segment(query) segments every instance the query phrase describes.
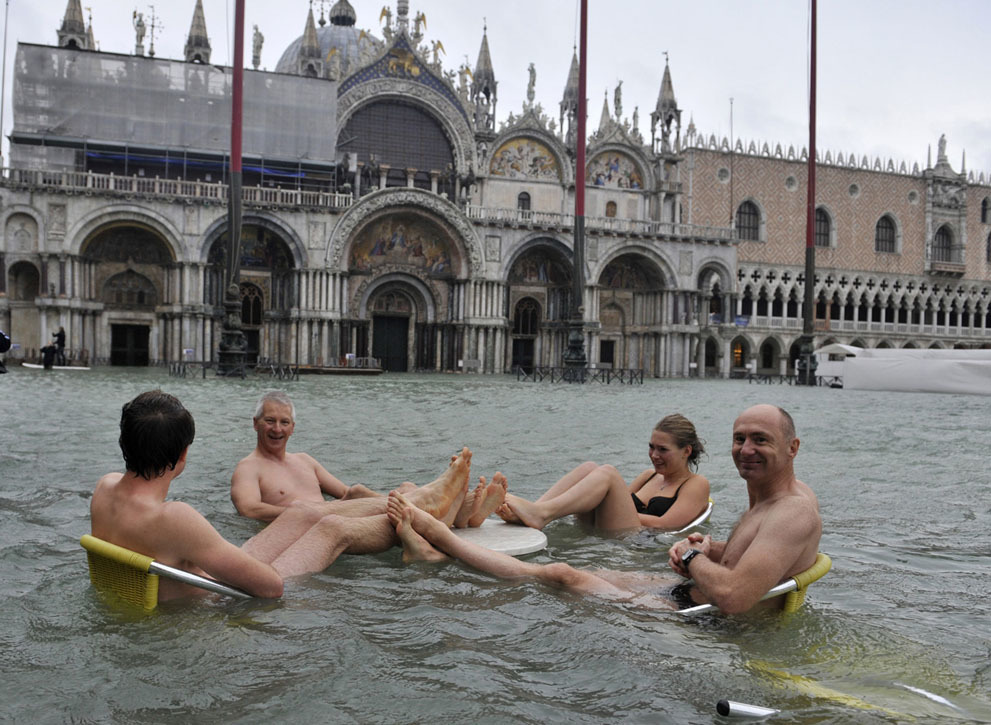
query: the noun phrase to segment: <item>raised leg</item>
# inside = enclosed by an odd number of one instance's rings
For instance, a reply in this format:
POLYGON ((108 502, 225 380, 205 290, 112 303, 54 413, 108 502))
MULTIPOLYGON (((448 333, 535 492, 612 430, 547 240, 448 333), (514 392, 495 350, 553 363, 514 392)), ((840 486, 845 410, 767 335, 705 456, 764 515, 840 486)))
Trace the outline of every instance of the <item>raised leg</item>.
POLYGON ((598 468, 598 464, 589 461, 581 464, 570 471, 549 488, 537 501, 542 501, 553 498, 560 495, 598 468))
POLYGON ((533 564, 521 561, 511 556, 485 548, 457 536, 441 522, 410 505, 401 494, 391 493, 389 499, 390 518, 401 521, 404 516, 412 516, 412 528, 437 549, 475 568, 503 579, 530 579, 581 593, 613 596, 627 598, 633 593, 618 588, 603 579, 588 572, 575 569, 567 564, 557 563, 546 565, 533 564))
POLYGON ((640 522, 625 482, 614 466, 602 465, 561 491, 560 495, 550 498, 543 497, 533 502, 511 494, 506 495, 506 507, 525 525, 541 529, 549 522, 570 514, 592 514, 592 523, 598 528, 612 531, 639 528, 640 522))

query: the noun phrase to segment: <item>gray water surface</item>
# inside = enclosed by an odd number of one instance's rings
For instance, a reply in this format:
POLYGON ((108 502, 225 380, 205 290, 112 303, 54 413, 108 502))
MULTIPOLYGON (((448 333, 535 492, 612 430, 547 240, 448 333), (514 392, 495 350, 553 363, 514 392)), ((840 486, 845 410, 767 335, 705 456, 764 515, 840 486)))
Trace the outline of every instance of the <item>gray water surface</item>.
MULTIPOLYGON (((42 372, 13 367, 0 381, 4 420, 0 433, 0 648, 0 720, 18 722, 208 723, 213 722, 647 722, 716 722, 715 703, 723 697, 782 709, 775 722, 991 722, 991 481, 987 397, 884 393, 711 381, 648 380, 643 387, 530 384, 489 376, 385 375, 375 378, 313 377, 282 385, 297 401, 297 428, 289 450, 307 450, 343 480, 384 491, 407 479, 421 484, 434 478, 463 444, 474 450, 473 476, 503 471, 517 494, 533 497, 583 459, 614 464, 630 479, 646 467, 649 430, 666 413, 682 412, 694 421, 709 450, 699 470, 710 479, 716 506, 708 531, 724 539, 746 505, 746 493, 728 455, 733 417, 757 401, 780 404, 794 415, 801 440, 796 471, 819 494, 825 526, 821 549, 833 557, 833 571, 811 589, 806 606, 795 615, 708 616, 689 621, 523 583, 506 583, 456 564, 403 566, 398 549, 377 556, 343 557, 324 573, 291 582, 280 602, 179 601, 146 615, 109 606, 90 588, 79 537, 89 530, 88 503, 98 476, 123 467, 117 442, 120 406, 143 390, 159 387, 180 397, 196 418, 197 432, 186 470, 171 491, 200 510, 233 542, 248 539, 260 526, 235 514, 228 495, 232 467, 255 443, 250 419, 259 394, 280 384, 267 380, 172 379, 161 369, 95 369, 89 372, 42 372)), ((547 527, 549 548, 527 560, 630 570, 663 569, 668 539, 644 533, 619 539, 597 536, 564 519, 547 527)))

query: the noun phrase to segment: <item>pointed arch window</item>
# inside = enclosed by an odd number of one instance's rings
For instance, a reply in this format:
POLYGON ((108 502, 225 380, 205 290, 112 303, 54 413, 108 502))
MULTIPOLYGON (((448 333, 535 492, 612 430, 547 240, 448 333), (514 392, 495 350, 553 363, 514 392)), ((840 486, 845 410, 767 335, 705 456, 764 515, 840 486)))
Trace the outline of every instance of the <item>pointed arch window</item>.
POLYGON ((879 253, 896 253, 895 224, 889 215, 884 215, 877 221, 875 232, 875 251, 879 253))
POLYGON ((991 223, 991 201, 987 196, 982 200, 981 207, 981 223, 991 223))
POLYGON ((991 233, 989 233, 986 243, 986 262, 991 263, 991 233))
POLYGON ((942 262, 948 262, 953 261, 952 256, 952 235, 947 225, 943 225, 937 231, 934 237, 932 249, 932 257, 933 261, 942 262))
POLYGON ((750 201, 744 201, 738 208, 736 216, 736 220, 737 234, 741 240, 754 241, 758 241, 760 237, 760 214, 756 204, 750 201))
POLYGON ((815 221, 814 244, 817 247, 827 248, 831 246, 831 221, 829 216, 826 211, 821 208, 817 208, 815 212, 815 221))

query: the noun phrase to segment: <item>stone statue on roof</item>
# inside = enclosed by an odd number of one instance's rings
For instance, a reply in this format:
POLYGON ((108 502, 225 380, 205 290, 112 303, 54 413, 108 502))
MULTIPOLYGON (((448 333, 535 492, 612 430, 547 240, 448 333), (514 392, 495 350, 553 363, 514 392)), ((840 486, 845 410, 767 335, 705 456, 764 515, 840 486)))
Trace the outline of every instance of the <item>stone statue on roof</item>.
POLYGON ((621 89, 623 81, 620 80, 614 92, 614 109, 616 118, 620 119, 622 115, 622 93, 621 89))
POLYGON ((535 97, 535 85, 536 73, 534 64, 531 62, 528 67, 529 77, 529 81, 527 91, 527 99, 532 104, 535 97))
POLYGON ((133 23, 136 35, 136 46, 142 46, 146 28, 143 18, 143 14, 135 11, 133 16, 133 23))
POLYGON ((261 53, 264 40, 264 36, 260 31, 256 23, 253 27, 252 56, 252 64, 255 69, 259 68, 261 57, 261 53))

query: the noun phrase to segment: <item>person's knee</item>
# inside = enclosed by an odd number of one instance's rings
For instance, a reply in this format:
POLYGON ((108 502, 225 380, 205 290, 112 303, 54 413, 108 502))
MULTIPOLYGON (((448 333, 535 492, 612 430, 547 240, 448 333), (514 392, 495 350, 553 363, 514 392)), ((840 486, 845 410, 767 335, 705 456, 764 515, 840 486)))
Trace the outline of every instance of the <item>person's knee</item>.
POLYGON ((576 469, 580 476, 584 477, 596 470, 599 466, 596 462, 592 461, 586 461, 578 466, 576 469))
POLYGON ((609 479, 617 479, 622 480, 622 476, 616 467, 610 464, 602 464, 596 469, 609 479))
POLYGON ((314 526, 313 529, 326 537, 344 541, 347 544, 351 543, 352 535, 349 518, 333 514, 326 514, 321 517, 314 526))
POLYGON ((544 572, 546 579, 550 582, 566 588, 575 586, 582 580, 582 573, 573 567, 563 562, 555 562, 544 566, 544 572))

